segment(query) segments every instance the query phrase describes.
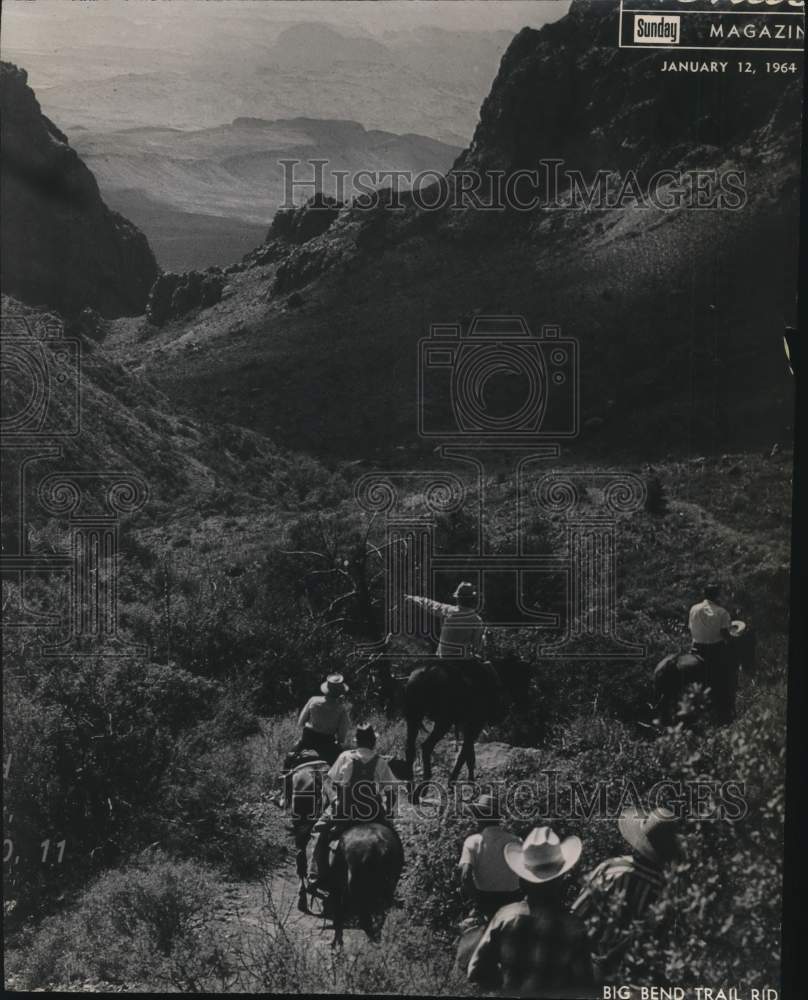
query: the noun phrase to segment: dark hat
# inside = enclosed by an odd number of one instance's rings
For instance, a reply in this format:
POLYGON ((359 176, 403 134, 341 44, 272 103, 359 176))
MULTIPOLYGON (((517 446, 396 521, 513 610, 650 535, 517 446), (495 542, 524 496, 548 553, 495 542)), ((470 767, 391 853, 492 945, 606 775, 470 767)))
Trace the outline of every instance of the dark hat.
POLYGON ((679 835, 679 824, 675 815, 671 810, 661 807, 651 811, 646 815, 643 811, 632 808, 625 811, 618 822, 618 827, 624 839, 646 859, 659 863, 672 859, 681 853, 682 847, 679 835))

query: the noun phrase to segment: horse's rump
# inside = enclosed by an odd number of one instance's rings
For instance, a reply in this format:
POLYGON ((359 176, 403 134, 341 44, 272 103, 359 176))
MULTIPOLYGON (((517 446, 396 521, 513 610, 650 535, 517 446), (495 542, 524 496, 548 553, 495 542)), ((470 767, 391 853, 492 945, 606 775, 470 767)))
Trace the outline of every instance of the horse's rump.
POLYGON ((377 822, 352 825, 341 834, 334 859, 335 877, 343 868, 344 882, 342 888, 346 908, 354 912, 374 911, 390 905, 403 865, 403 847, 398 833, 389 825, 377 822))
POLYGON ((323 778, 329 766, 321 761, 320 766, 314 765, 300 766, 289 775, 288 799, 290 804, 293 823, 300 823, 313 822, 321 813, 324 805, 323 798, 323 778))

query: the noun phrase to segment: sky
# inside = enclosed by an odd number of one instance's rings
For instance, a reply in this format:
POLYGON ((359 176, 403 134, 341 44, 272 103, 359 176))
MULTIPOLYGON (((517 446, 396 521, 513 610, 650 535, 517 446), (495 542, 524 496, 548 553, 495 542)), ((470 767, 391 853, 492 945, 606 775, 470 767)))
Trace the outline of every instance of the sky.
POLYGON ((61 45, 145 45, 189 47, 210 42, 225 19, 262 31, 273 25, 305 20, 326 21, 377 35, 387 30, 403 30, 432 25, 449 30, 490 31, 500 29, 517 30, 525 26, 538 27, 567 13, 569 0, 91 0, 3 0, 1 45, 18 51, 52 49, 61 45))
POLYGON ((240 115, 290 116, 322 113, 322 117, 355 118, 370 127, 386 127, 385 115, 371 108, 368 93, 374 86, 387 89, 374 96, 375 104, 430 99, 413 77, 446 83, 446 71, 452 75, 455 89, 445 96, 436 88, 433 103, 446 106, 443 123, 438 108, 432 107, 421 126, 416 116, 411 129, 449 141, 467 141, 472 123, 463 102, 464 95, 478 109, 496 71, 497 62, 480 53, 472 37, 494 39, 498 59, 512 34, 526 26, 537 28, 566 14, 570 0, 3 0, 0 45, 3 57, 25 68, 42 107, 62 127, 113 128, 116 123, 129 127, 161 123, 182 128, 207 127, 240 115), (282 31, 302 22, 326 23, 345 35, 395 47, 400 57, 410 51, 423 61, 396 80, 369 67, 363 78, 355 62, 329 64, 329 47, 294 49, 284 65, 282 31), (444 44, 445 59, 429 54, 430 32, 449 31, 461 41, 454 45, 444 44), (472 64, 466 81, 463 70, 466 51, 472 64), (476 79, 473 59, 481 59, 476 79))

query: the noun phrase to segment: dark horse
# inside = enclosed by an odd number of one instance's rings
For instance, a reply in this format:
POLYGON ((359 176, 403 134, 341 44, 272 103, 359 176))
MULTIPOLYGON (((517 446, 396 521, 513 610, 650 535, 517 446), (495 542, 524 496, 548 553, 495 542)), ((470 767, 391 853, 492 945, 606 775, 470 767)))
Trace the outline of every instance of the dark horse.
POLYGON ((329 900, 335 935, 331 947, 341 946, 346 918, 354 916, 371 941, 378 941, 388 908, 392 905, 396 887, 403 868, 403 849, 398 833, 390 826, 380 821, 352 825, 342 833, 330 861, 328 872, 329 900))
MULTIPOLYGON (((462 744, 449 777, 450 782, 456 781, 465 762, 470 780, 474 780, 475 758, 475 743, 486 723, 493 721, 501 709, 506 696, 516 702, 525 701, 529 688, 529 665, 512 655, 489 664, 476 660, 444 659, 414 670, 405 684, 404 696, 407 730, 406 763, 408 780, 413 783, 417 736, 425 717, 433 721, 432 730, 421 745, 423 784, 431 779, 431 756, 435 746, 454 726, 462 732, 462 744)), ((418 801, 420 786, 413 787, 413 800, 418 801)))
POLYGON ((286 802, 290 807, 292 818, 292 827, 296 851, 296 869, 299 880, 298 897, 298 909, 305 913, 309 912, 307 897, 307 883, 308 869, 307 848, 315 823, 322 813, 326 804, 323 789, 324 778, 329 766, 326 762, 316 760, 302 764, 293 770, 288 777, 286 802))
MULTIPOLYGON (((333 946, 341 945, 346 917, 355 916, 371 940, 377 940, 403 867, 403 849, 398 834, 387 824, 377 822, 353 825, 343 831, 331 856, 327 876, 328 898, 325 911, 331 915, 335 932, 333 946)), ((296 868, 299 881, 297 909, 305 913, 311 912, 308 901, 308 866, 307 849, 314 825, 325 808, 324 779, 329 765, 321 760, 299 765, 289 776, 287 800, 291 808, 293 830, 296 849, 296 868)))
POLYGON ((753 629, 747 629, 743 634, 730 638, 722 652, 722 663, 719 669, 709 667, 705 660, 692 651, 669 654, 658 663, 654 671, 654 681, 655 711, 662 722, 668 724, 675 721, 678 708, 686 688, 694 683, 711 689, 711 705, 714 718, 720 722, 730 721, 734 717, 735 695, 740 667, 748 676, 754 673, 756 645, 753 629))

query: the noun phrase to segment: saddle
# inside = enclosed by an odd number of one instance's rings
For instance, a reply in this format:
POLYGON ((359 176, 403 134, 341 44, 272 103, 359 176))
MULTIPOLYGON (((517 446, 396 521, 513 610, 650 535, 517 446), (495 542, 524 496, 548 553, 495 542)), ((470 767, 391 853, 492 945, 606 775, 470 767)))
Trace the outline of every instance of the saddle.
POLYGON ((292 782, 295 772, 301 769, 315 765, 321 765, 318 769, 327 770, 329 765, 324 761, 314 749, 306 748, 300 751, 290 751, 284 759, 283 770, 281 777, 281 791, 275 801, 282 808, 288 808, 292 795, 292 782))
POLYGON ((287 753, 284 759, 283 768, 284 775, 291 774, 299 768, 316 762, 325 763, 315 749, 305 748, 299 751, 293 750, 287 753))

